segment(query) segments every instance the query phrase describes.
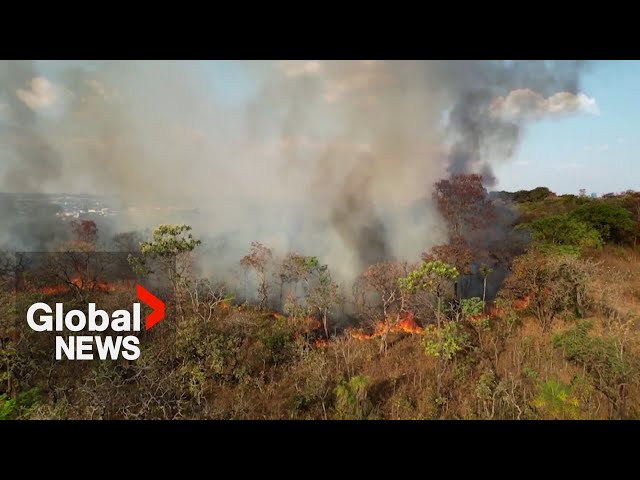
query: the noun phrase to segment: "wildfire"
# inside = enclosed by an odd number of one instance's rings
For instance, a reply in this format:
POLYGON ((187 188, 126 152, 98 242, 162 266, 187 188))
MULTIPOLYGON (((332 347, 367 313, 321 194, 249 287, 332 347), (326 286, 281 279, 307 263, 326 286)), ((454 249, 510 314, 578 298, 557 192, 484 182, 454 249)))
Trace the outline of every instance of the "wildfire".
MULTIPOLYGON (((87 291, 94 291, 111 293, 120 290, 130 290, 131 286, 124 282, 111 284, 97 280, 84 280, 78 277, 76 277, 71 279, 67 282, 55 285, 48 285, 34 289, 42 295, 49 295, 66 293, 76 289, 87 291)), ((15 288, 13 292, 15 294, 15 288)))
POLYGON ((388 325, 384 322, 380 321, 375 324, 372 333, 366 333, 361 330, 355 330, 351 332, 351 337, 358 340, 368 340, 385 335, 385 333, 392 333, 396 332, 414 334, 420 334, 424 332, 424 328, 420 326, 415 322, 413 312, 405 312, 402 319, 395 323, 388 325))
POLYGON ((424 329, 417 324, 414 319, 413 312, 407 312, 406 316, 396 324, 392 327, 392 331, 396 331, 413 334, 420 334, 424 332, 424 329))
MULTIPOLYGON (((504 310, 495 305, 493 302, 488 302, 485 307, 484 313, 477 315, 470 316, 469 320, 473 322, 479 321, 486 318, 493 318, 501 316, 505 313, 504 310)), ((520 298, 514 299, 511 303, 511 309, 514 311, 521 311, 525 309, 529 306, 531 299, 531 293, 527 293, 520 298)), ((543 291, 543 295, 547 295, 550 291, 547 286, 543 291)))
POLYGON ((314 340, 313 344, 315 348, 320 348, 325 349, 323 348, 328 348, 329 344, 329 342, 327 339, 323 338, 318 338, 314 340))

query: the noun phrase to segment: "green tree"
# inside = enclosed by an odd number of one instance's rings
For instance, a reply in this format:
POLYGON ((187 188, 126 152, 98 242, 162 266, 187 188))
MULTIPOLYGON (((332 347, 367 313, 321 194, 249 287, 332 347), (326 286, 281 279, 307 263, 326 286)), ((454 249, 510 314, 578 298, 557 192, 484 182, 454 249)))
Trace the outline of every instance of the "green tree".
POLYGON ((140 256, 128 255, 129 262, 138 274, 145 275, 159 273, 165 277, 171 284, 176 301, 176 305, 183 319, 181 292, 183 288, 187 286, 190 264, 188 256, 202 241, 193 238, 191 226, 184 224, 178 225, 162 224, 154 229, 151 240, 140 244, 140 256), (158 273, 155 268, 159 269, 158 273))
POLYGON ((452 321, 448 321, 437 327, 427 329, 422 340, 422 345, 427 355, 436 358, 436 399, 442 406, 443 394, 443 380, 449 366, 456 358, 458 354, 468 347, 469 337, 460 323, 452 321))
POLYGON ((590 227, 597 231, 605 242, 611 241, 621 243, 631 240, 634 224, 631 218, 629 211, 620 206, 612 205, 598 201, 593 201, 576 208, 570 213, 570 217, 586 224, 590 227))
POLYGON ((329 338, 328 322, 330 310, 335 306, 341 303, 343 299, 338 285, 332 279, 329 270, 324 264, 318 272, 316 285, 312 289, 307 298, 307 304, 311 309, 316 311, 320 314, 326 338, 329 338))
POLYGON ((405 277, 398 279, 398 284, 401 290, 411 294, 420 291, 425 291, 431 294, 436 298, 436 302, 434 310, 437 323, 440 327, 444 305, 444 301, 448 295, 456 295, 453 291, 453 286, 459 275, 457 268, 439 260, 432 260, 434 261, 423 262, 418 269, 412 271, 405 277))
POLYGON ((565 214, 561 215, 551 215, 543 217, 518 227, 519 228, 527 228, 531 230, 535 241, 539 243, 543 248, 548 246, 559 247, 557 250, 568 253, 579 253, 582 249, 593 248, 599 248, 602 244, 602 240, 598 231, 576 218, 565 214))
POLYGON ((193 251, 202 242, 193 238, 190 225, 177 225, 161 224, 154 229, 151 240, 140 243, 140 257, 129 255, 129 261, 137 272, 143 274, 155 273, 152 266, 154 260, 173 285, 177 285, 184 276, 186 266, 178 264, 181 257, 193 251))

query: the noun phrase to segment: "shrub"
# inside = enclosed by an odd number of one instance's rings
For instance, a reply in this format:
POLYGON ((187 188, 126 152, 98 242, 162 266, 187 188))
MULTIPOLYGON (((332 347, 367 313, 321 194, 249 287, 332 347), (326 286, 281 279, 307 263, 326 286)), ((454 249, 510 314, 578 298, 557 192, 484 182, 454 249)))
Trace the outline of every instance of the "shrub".
POLYGON ((549 379, 538 384, 537 394, 532 403, 534 407, 546 417, 550 417, 553 419, 562 419, 577 418, 579 410, 579 403, 577 398, 573 394, 573 390, 571 386, 554 379, 549 379))
POLYGON ((611 241, 621 243, 630 241, 634 226, 629 211, 622 207, 599 202, 590 202, 577 208, 570 213, 570 217, 589 226, 591 228, 597 231, 605 242, 611 241))
POLYGON ((612 406, 611 417, 625 418, 625 402, 627 395, 627 386, 638 377, 637 359, 633 358, 627 349, 621 348, 621 343, 614 337, 602 337, 592 336, 588 333, 592 326, 591 322, 581 321, 575 328, 560 334, 553 335, 553 347, 562 349, 566 359, 574 362, 584 368, 585 372, 591 376, 593 386, 607 398, 612 406))
POLYGON ((355 375, 347 381, 341 380, 335 390, 336 401, 335 399, 336 412, 339 418, 344 419, 362 420, 370 417, 372 413, 372 405, 367 396, 370 381, 368 377, 363 375, 355 375))
POLYGON ((535 241, 540 244, 542 248, 556 247, 564 253, 577 253, 583 249, 594 248, 600 248, 602 245, 602 239, 599 232, 585 223, 568 215, 551 215, 533 221, 527 226, 532 232, 535 241))
POLYGON ((0 420, 6 420, 19 419, 26 414, 41 401, 40 390, 36 387, 31 389, 17 395, 16 398, 8 398, 6 394, 0 395, 0 420))

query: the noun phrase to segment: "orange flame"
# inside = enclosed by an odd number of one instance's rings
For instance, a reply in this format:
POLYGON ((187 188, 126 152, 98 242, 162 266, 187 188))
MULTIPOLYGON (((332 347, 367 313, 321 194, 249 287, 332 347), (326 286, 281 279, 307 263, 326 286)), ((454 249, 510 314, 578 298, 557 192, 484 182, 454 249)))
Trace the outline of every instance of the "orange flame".
POLYGON ((329 342, 327 339, 323 338, 318 338, 314 340, 313 344, 315 348, 321 348, 323 349, 328 348, 329 344, 329 342))
MULTIPOLYGON (((48 285, 35 289, 43 295, 49 295, 65 293, 71 291, 73 287, 86 291, 114 292, 118 290, 122 291, 131 290, 131 285, 126 281, 110 284, 101 281, 83 280, 78 277, 70 279, 66 284, 52 285, 48 285)), ((11 293, 16 293, 14 289, 11 293)))
POLYGON ((528 306, 530 302, 531 298, 531 295, 532 294, 528 293, 523 296, 523 298, 519 298, 512 301, 512 308, 517 311, 526 309, 528 306))
MULTIPOLYGON (((505 313, 504 310, 495 305, 493 302, 487 302, 484 312, 480 314, 471 316, 468 317, 471 322, 476 322, 486 318, 493 318, 501 316, 505 313)), ((526 293, 523 297, 514 299, 511 303, 511 308, 515 311, 520 311, 525 309, 529 306, 531 299, 531 293, 526 293)), ((547 287, 542 291, 545 295, 549 293, 550 289, 547 287)))
POLYGON ((381 321, 375 324, 372 333, 366 333, 361 330, 355 330, 350 332, 352 338, 359 340, 368 340, 385 335, 385 333, 392 333, 396 332, 401 333, 420 334, 424 332, 424 328, 420 326, 415 322, 413 312, 405 312, 402 319, 390 325, 381 321))
POLYGON ((407 312, 406 316, 392 327, 392 330, 406 333, 415 334, 420 334, 424 332, 424 329, 417 324, 414 319, 413 312, 407 312))

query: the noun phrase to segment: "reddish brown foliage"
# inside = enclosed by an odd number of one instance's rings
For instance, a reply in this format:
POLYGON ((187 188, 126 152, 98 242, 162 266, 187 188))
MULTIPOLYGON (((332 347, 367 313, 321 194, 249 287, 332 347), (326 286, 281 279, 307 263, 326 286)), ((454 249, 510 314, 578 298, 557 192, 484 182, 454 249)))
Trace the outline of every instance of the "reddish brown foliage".
POLYGON ((433 196, 439 210, 448 224, 450 238, 454 240, 462 237, 470 231, 482 229, 494 218, 495 214, 492 201, 488 197, 482 183, 482 176, 477 174, 454 174, 449 178, 438 181, 435 185, 433 196))

